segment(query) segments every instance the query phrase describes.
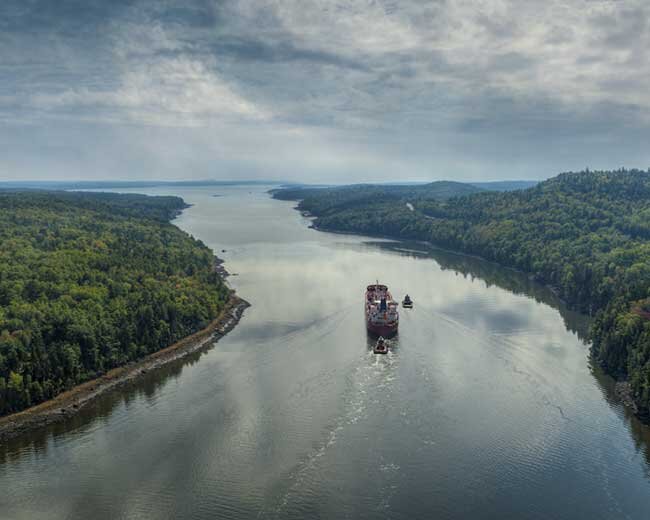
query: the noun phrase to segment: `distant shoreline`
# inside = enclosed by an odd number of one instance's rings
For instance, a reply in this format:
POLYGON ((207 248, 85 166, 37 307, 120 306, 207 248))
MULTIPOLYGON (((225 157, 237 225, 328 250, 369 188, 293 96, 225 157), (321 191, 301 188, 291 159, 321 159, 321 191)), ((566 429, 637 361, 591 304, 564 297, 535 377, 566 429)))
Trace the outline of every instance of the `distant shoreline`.
POLYGON ((140 360, 113 369, 98 378, 83 383, 49 400, 22 411, 0 418, 0 441, 5 441, 35 429, 66 420, 89 406, 100 396, 138 378, 152 370, 160 368, 171 362, 185 357, 216 342, 232 330, 242 317, 244 310, 251 305, 233 293, 220 313, 207 327, 163 349, 153 353, 140 360))

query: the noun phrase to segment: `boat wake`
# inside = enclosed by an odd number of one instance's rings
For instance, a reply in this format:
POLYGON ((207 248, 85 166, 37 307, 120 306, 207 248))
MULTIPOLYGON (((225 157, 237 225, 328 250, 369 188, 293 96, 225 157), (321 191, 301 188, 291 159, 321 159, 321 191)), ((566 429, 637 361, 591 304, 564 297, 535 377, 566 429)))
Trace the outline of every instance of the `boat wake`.
MULTIPOLYGON (((347 375, 345 390, 340 399, 342 411, 325 429, 322 439, 284 478, 286 490, 277 501, 275 507, 259 512, 258 518, 270 517, 275 518, 287 517, 292 512, 306 515, 305 511, 296 511, 302 501, 322 495, 322 482, 327 480, 325 476, 327 469, 337 457, 331 452, 335 450, 348 451, 350 442, 358 442, 357 431, 368 419, 369 411, 385 406, 393 400, 393 389, 396 378, 395 373, 400 358, 392 353, 382 356, 374 355, 371 349, 360 353, 357 362, 347 375)), ((384 481, 399 470, 399 465, 383 461, 379 467, 384 481)), ((376 506, 384 511, 388 506, 387 502, 391 490, 387 488, 381 503, 376 506)))

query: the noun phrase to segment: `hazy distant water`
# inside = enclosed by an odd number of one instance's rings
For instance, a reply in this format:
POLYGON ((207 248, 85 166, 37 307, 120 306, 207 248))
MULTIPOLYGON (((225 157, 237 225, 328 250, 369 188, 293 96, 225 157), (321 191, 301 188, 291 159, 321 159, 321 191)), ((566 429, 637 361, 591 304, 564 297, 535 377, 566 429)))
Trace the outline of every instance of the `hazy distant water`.
POLYGON ((0 518, 231 518, 649 518, 648 430, 630 418, 611 396, 607 379, 589 370, 587 345, 580 339, 586 320, 558 306, 551 295, 522 276, 489 263, 445 253, 422 257, 417 246, 381 244, 362 238, 318 233, 288 203, 271 200, 260 188, 212 188, 175 191, 193 205, 176 223, 216 250, 235 274, 230 283, 253 304, 236 330, 209 352, 150 375, 130 388, 107 396, 93 409, 65 424, 0 447, 0 518), (362 297, 364 285, 378 278, 389 285, 398 298, 410 292, 416 308, 401 311, 400 331, 393 353, 382 358, 371 354, 363 323, 362 297))

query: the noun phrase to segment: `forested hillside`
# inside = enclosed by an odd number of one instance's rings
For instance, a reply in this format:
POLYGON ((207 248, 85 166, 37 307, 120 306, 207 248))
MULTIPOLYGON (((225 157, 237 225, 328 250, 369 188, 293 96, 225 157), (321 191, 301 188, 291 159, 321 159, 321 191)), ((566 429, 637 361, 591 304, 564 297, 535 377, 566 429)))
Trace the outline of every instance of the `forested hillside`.
POLYGON ((0 191, 0 372, 0 414, 11 413, 42 401, 112 368, 160 349, 202 328, 219 313, 229 293, 214 270, 214 256, 207 247, 169 223, 170 219, 186 206, 180 198, 98 193, 18 192, 0 191))
POLYGON ((405 200, 414 201, 422 199, 432 199, 437 200, 479 192, 484 190, 469 184, 447 181, 439 181, 422 185, 380 185, 364 184, 345 186, 321 188, 304 187, 272 190, 273 196, 278 199, 287 200, 309 199, 309 209, 315 214, 332 213, 351 208, 356 208, 365 204, 377 204, 381 202, 393 202, 405 200))
POLYGON ((423 240, 451 249, 481 256, 533 274, 536 279, 553 287, 561 297, 576 308, 597 316, 592 331, 594 356, 613 375, 629 378, 642 414, 650 412, 650 259, 650 172, 634 170, 564 173, 527 190, 508 192, 485 192, 443 200, 423 197, 415 201, 406 197, 390 200, 365 200, 346 205, 337 204, 330 195, 311 192, 301 198, 300 208, 317 216, 315 226, 322 229, 423 240), (414 211, 406 206, 406 202, 412 203, 414 211))
POLYGON ((340 186, 316 186, 302 185, 270 190, 275 198, 283 200, 295 200, 310 198, 315 211, 326 210, 339 210, 348 207, 353 207, 365 202, 375 203, 380 202, 404 200, 414 201, 431 199, 440 200, 486 191, 511 191, 529 188, 536 185, 539 181, 502 181, 471 183, 465 183, 449 181, 437 181, 426 184, 395 185, 385 184, 363 184, 340 186))
POLYGON ((474 182, 470 185, 486 190, 493 191, 511 191, 530 188, 538 184, 540 181, 492 181, 490 182, 474 182))

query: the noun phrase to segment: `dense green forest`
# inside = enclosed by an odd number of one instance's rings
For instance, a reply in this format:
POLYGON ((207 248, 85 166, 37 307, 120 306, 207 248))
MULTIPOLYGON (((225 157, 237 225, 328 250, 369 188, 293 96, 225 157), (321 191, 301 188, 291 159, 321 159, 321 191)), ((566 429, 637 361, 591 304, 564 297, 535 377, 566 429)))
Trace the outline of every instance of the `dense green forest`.
POLYGON ((0 372, 0 414, 12 413, 42 401, 110 369, 160 349, 202 328, 217 315, 230 292, 214 271, 214 258, 210 249, 168 222, 186 205, 179 197, 152 197, 137 195, 27 191, 0 191, 0 372))
POLYGON ((429 200, 437 200, 479 192, 484 190, 469 184, 447 181, 439 181, 423 185, 379 185, 365 184, 337 187, 316 188, 304 187, 272 190, 273 196, 278 199, 287 200, 309 199, 309 211, 315 214, 320 214, 330 209, 338 211, 357 208, 363 205, 375 205, 381 202, 395 202, 405 200, 414 201, 422 199, 429 200))
POLYGON ((299 208, 317 216, 314 226, 321 229, 428 241, 439 246, 483 257, 531 273, 537 280, 550 286, 573 307, 595 316, 592 332, 594 356, 608 372, 618 377, 629 378, 642 415, 650 413, 650 171, 620 170, 565 173, 528 189, 508 192, 483 192, 445 199, 429 197, 423 192, 390 198, 362 199, 349 200, 344 191, 292 190, 290 197, 300 201, 299 208))
POLYGON ((539 181, 502 181, 471 183, 465 183, 450 181, 437 181, 425 184, 411 184, 407 185, 391 184, 361 184, 342 186, 313 186, 305 185, 289 186, 271 190, 274 197, 281 200, 295 200, 309 198, 315 212, 335 206, 340 210, 343 204, 356 207, 363 203, 376 203, 382 201, 398 201, 407 200, 411 202, 419 200, 440 200, 486 191, 510 191, 532 187, 536 185, 539 181))

